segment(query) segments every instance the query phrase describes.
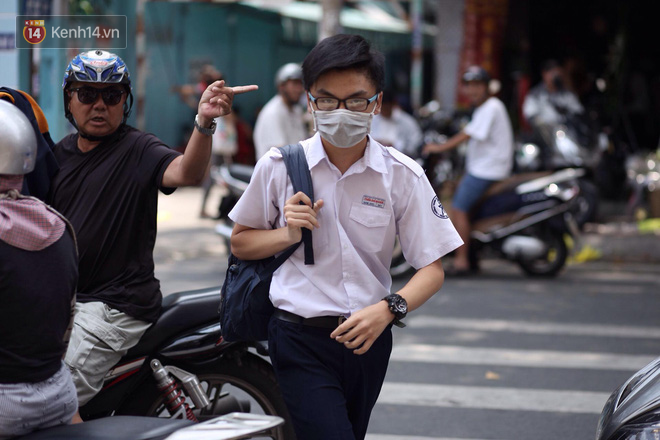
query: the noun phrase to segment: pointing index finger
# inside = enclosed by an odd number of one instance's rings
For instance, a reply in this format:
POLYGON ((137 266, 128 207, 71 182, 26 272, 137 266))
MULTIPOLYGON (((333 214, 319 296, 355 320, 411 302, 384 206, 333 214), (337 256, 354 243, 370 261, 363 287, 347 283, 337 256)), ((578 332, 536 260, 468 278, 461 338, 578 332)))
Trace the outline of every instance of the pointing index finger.
POLYGON ((238 86, 230 87, 232 90, 234 94, 240 94, 252 91, 258 90, 258 86, 256 85, 249 85, 245 86, 238 86))

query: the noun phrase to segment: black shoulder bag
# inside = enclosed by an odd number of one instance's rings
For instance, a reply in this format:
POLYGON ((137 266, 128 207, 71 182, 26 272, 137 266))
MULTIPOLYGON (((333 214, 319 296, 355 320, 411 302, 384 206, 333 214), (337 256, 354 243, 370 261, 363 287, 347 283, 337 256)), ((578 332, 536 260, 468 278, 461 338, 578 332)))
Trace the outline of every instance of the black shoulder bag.
MULTIPOLYGON (((228 342, 266 340, 268 336, 268 323, 275 309, 269 298, 270 285, 273 273, 291 256, 301 243, 305 244, 305 264, 314 264, 311 231, 303 227, 301 241, 291 246, 276 257, 272 256, 261 260, 240 260, 230 252, 227 272, 221 291, 221 298, 219 312, 223 338, 228 342)), ((302 191, 314 202, 314 197, 311 176, 302 146, 297 143, 280 148, 295 193, 302 191)))

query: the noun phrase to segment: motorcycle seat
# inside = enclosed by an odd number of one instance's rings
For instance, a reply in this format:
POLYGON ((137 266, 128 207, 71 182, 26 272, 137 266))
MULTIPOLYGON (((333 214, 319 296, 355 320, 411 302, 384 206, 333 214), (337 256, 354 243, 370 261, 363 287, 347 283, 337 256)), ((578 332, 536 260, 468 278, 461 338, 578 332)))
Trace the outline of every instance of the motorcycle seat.
POLYGON ((189 331, 197 326, 201 327, 215 322, 219 323, 220 287, 181 292, 166 296, 163 300, 161 317, 145 332, 138 344, 129 350, 126 357, 132 358, 148 354, 165 343, 184 331, 189 331))
POLYGON ((512 190, 520 184, 542 177, 552 174, 552 171, 540 171, 538 172, 530 172, 515 174, 505 179, 492 184, 484 194, 482 198, 486 198, 512 190))
POLYGON ((152 417, 124 416, 112 416, 88 421, 80 424, 64 425, 38 431, 16 439, 25 440, 114 440, 118 439, 129 440, 160 440, 181 429, 193 424, 189 419, 175 419, 152 417))

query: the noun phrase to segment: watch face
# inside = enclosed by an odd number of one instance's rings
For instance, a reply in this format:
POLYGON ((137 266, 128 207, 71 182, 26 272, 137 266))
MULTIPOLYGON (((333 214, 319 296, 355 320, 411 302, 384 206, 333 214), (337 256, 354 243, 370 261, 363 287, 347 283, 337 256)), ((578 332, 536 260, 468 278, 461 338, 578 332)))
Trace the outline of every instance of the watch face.
POLYGON ((391 312, 395 315, 397 319, 402 319, 406 316, 407 312, 407 304, 406 300, 402 297, 398 295, 393 295, 388 298, 388 304, 391 312))

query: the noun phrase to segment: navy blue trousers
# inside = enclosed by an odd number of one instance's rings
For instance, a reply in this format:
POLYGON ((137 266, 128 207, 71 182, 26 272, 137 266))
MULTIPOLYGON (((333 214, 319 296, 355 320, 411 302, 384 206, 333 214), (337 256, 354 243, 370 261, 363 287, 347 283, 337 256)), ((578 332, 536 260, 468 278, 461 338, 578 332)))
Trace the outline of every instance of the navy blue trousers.
POLYGON ((371 412, 380 392, 385 376, 392 346, 391 326, 386 329, 366 354, 358 355, 329 337, 332 330, 305 326, 272 318, 269 325, 269 352, 282 393, 293 421, 298 440, 361 440, 365 437, 371 412))

